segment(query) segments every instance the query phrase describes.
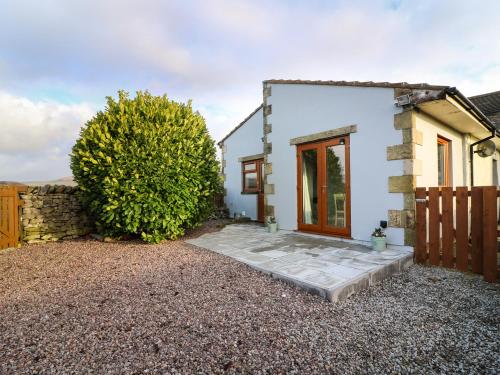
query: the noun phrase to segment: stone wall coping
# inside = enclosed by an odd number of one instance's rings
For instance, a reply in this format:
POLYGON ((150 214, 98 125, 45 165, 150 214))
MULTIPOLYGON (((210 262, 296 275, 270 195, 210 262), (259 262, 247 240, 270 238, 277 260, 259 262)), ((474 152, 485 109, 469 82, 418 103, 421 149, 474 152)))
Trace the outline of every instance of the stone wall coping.
POLYGON ((50 194, 73 193, 77 191, 79 189, 78 186, 62 185, 43 185, 37 186, 33 185, 33 186, 29 185, 27 189, 27 194, 31 194, 35 193, 41 195, 50 194))

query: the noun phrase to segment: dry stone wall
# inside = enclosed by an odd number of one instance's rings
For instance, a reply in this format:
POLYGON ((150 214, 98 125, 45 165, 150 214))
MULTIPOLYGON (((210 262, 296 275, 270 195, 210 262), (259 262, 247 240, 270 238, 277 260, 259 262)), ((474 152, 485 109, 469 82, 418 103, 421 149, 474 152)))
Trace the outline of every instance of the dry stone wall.
POLYGON ((20 198, 23 202, 21 221, 22 220, 21 238, 24 242, 31 243, 36 243, 52 241, 56 241, 62 239, 70 239, 91 233, 93 229, 92 222, 81 206, 76 195, 78 188, 70 186, 47 185, 36 187, 30 186, 26 192, 21 194, 20 198))

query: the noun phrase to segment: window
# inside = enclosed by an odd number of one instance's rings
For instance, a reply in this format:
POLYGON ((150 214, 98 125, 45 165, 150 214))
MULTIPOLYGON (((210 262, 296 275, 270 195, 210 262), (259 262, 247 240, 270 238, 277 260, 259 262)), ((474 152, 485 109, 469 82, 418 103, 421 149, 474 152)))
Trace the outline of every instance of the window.
POLYGON ((261 189, 261 185, 262 167, 263 165, 262 160, 254 160, 250 161, 242 162, 242 193, 258 193, 261 189))
POLYGON ((451 141, 443 137, 438 136, 437 141, 437 148, 438 170, 438 186, 449 186, 451 181, 450 155, 450 151, 451 141))

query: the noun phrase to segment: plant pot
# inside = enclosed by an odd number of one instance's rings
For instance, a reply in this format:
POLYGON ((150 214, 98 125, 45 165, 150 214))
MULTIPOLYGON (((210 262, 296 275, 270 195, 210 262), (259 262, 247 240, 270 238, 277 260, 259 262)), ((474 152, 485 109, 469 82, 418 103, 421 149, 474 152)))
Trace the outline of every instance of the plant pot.
POLYGON ((271 233, 276 233, 278 230, 278 224, 276 223, 268 223, 267 228, 268 228, 268 232, 271 233))
POLYGON ((378 251, 382 251, 386 250, 386 237, 376 237, 372 236, 371 238, 372 248, 373 250, 378 251))
POLYGON ((266 216, 264 220, 265 227, 268 228, 268 227, 271 222, 271 220, 272 216, 266 216))

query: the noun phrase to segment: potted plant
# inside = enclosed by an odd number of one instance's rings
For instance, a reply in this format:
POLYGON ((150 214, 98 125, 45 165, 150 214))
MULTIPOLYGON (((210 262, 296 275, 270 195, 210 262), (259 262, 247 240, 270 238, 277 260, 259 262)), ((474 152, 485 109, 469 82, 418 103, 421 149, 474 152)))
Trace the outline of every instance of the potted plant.
POLYGON ((372 249, 378 251, 382 251, 386 249, 386 235, 383 231, 382 228, 376 228, 373 232, 371 237, 372 249))
POLYGON ((265 227, 268 228, 270 221, 271 223, 271 218, 274 218, 271 216, 266 216, 264 222, 265 227))
POLYGON ((272 233, 276 233, 278 229, 278 225, 276 221, 275 217, 271 216, 269 218, 268 216, 267 224, 268 232, 272 233))

